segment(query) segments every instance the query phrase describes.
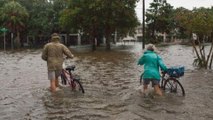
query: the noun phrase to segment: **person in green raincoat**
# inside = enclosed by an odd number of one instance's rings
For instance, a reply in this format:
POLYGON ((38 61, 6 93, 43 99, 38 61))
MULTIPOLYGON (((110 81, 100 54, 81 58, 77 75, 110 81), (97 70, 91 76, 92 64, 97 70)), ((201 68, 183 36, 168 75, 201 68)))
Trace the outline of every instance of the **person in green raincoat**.
POLYGON ((156 52, 156 47, 152 44, 148 44, 146 49, 147 49, 139 60, 138 63, 138 65, 143 65, 144 67, 144 71, 141 76, 143 80, 143 89, 142 91, 145 95, 147 92, 148 86, 150 83, 151 82, 156 94, 162 96, 162 92, 159 86, 160 80, 160 74, 159 69, 161 69, 163 71, 167 71, 167 68, 162 59, 156 52))

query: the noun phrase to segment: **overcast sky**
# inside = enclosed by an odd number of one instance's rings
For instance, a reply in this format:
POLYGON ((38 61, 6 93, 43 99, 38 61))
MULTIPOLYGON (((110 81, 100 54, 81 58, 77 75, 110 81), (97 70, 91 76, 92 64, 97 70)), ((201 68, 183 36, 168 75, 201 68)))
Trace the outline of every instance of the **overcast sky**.
MULTIPOLYGON (((208 8, 212 6, 213 6, 213 0, 167 0, 167 4, 168 3, 175 8, 179 7, 183 7, 191 10, 195 7, 199 8, 200 7, 207 7, 205 8, 209 7, 208 8)), ((142 0, 139 0, 141 1, 137 3, 136 12, 139 20, 141 21, 142 19, 142 0)), ((145 0, 145 7, 146 9, 149 8, 149 4, 154 0, 145 0)))

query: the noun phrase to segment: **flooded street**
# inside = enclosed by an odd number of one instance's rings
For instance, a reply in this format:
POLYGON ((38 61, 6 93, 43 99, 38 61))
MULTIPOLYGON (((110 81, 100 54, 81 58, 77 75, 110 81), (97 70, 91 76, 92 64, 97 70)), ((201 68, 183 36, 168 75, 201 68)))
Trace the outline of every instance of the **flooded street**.
POLYGON ((52 95, 48 90, 49 82, 47 78, 47 71, 46 62, 41 59, 41 49, 37 50, 27 50, 11 53, 0 52, 0 66, 1 70, 0 75, 0 120, 213 120, 213 72, 208 70, 196 70, 192 65, 194 54, 191 46, 176 45, 159 47, 159 52, 167 66, 184 65, 186 69, 185 75, 180 81, 184 86, 186 93, 186 97, 175 97, 171 95, 166 95, 163 98, 155 97, 146 98, 142 97, 138 90, 139 88, 139 77, 143 67, 137 66, 137 61, 142 53, 141 49, 142 47, 140 43, 124 46, 120 46, 115 50, 108 52, 104 51, 88 52, 74 52, 75 57, 71 62, 76 65, 75 73, 80 75, 85 91, 85 94, 77 93, 70 90, 69 88, 65 87, 60 91, 52 95))

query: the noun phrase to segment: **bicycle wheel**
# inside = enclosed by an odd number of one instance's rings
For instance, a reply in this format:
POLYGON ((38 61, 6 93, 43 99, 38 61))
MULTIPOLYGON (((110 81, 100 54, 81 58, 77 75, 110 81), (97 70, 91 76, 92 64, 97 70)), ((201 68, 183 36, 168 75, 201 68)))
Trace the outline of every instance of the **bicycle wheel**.
POLYGON ((71 84, 72 89, 73 89, 77 91, 81 91, 79 92, 85 93, 84 89, 80 81, 80 79, 74 78, 73 81, 72 86, 71 84))
POLYGON ((61 83, 62 85, 66 85, 67 83, 67 81, 64 75, 61 75, 61 83))
POLYGON ((166 78, 162 78, 160 82, 160 88, 164 89, 162 88, 164 88, 164 84, 166 80, 164 79, 166 78))
POLYGON ((165 93, 171 93, 176 95, 177 96, 185 96, 185 91, 182 85, 181 84, 177 79, 173 78, 170 78, 165 81, 163 89, 164 89, 165 93))
POLYGON ((141 80, 143 80, 141 76, 140 79, 140 84, 141 86, 143 81, 141 80))

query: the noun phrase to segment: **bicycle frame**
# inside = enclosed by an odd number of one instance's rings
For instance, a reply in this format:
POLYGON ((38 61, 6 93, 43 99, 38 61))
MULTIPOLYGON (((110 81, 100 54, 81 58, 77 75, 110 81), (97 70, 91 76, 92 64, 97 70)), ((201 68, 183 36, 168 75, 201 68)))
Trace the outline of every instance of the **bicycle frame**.
POLYGON ((164 85, 166 80, 169 79, 179 80, 179 78, 175 77, 166 76, 168 75, 166 73, 162 73, 161 79, 161 83, 160 87, 164 87, 162 86, 164 85), (167 77, 169 78, 164 78, 167 77))
POLYGON ((65 63, 65 61, 62 66, 63 66, 63 68, 61 72, 61 80, 63 81, 61 81, 63 85, 67 85, 68 84, 72 89, 73 90, 82 91, 80 92, 85 93, 84 89, 81 82, 80 83, 80 79, 76 74, 72 74, 72 71, 75 71, 75 65, 67 65, 66 67, 65 63))
POLYGON ((71 71, 68 71, 64 69, 62 69, 62 73, 61 74, 63 77, 68 83, 71 87, 75 88, 75 83, 74 85, 73 79, 74 79, 71 71))
POLYGON ((166 73, 164 73, 162 72, 161 80, 160 84, 161 82, 160 87, 163 88, 164 86, 164 84, 166 79, 165 76, 166 78, 166 73))

